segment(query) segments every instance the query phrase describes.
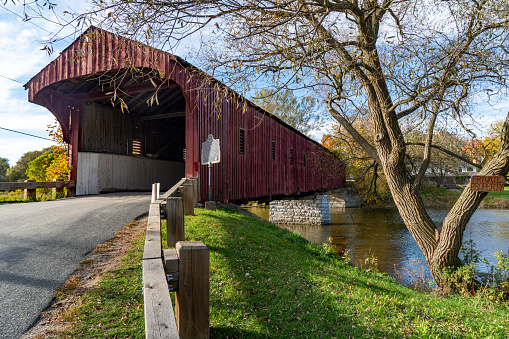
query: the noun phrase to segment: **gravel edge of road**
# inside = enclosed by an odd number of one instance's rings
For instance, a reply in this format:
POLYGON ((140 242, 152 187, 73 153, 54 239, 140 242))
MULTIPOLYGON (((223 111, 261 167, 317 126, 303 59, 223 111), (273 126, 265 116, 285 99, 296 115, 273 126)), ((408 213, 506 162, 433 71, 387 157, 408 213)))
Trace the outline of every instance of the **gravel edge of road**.
POLYGON ((132 242, 136 240, 141 234, 145 232, 148 218, 147 212, 126 225, 109 240, 96 246, 94 250, 90 252, 76 268, 63 285, 55 292, 55 296, 49 304, 41 313, 39 317, 29 329, 19 338, 23 339, 36 338, 53 338, 58 337, 58 334, 67 328, 72 323, 65 320, 65 314, 75 307, 80 305, 82 295, 88 290, 96 285, 103 277, 108 272, 117 267, 121 264, 121 259, 131 247, 132 242), (61 299, 57 297, 57 293, 61 293, 66 296, 61 299))

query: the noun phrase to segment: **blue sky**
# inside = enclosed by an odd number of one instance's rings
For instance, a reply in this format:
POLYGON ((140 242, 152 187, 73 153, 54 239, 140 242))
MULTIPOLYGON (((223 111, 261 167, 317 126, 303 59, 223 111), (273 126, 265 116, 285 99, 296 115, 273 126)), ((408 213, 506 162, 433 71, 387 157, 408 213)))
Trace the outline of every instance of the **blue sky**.
MULTIPOLYGON (((46 20, 35 19, 25 22, 18 16, 10 12, 22 15, 22 7, 9 2, 5 5, 0 4, 0 62, 0 103, 0 127, 48 138, 46 126, 55 122, 52 114, 45 108, 28 102, 27 93, 22 86, 57 56, 59 51, 72 40, 56 45, 55 52, 49 56, 46 52, 41 50, 43 46, 42 42, 49 38, 48 32, 55 31, 55 26, 46 20)), ((42 149, 54 144, 50 141, 27 136, 0 129, 0 157, 7 158, 12 167, 16 162, 25 152, 42 149)))
MULTIPOLYGON (((22 7, 8 2, 5 6, 2 1, 0 8, 0 70, 0 127, 18 131, 42 137, 48 137, 46 126, 53 123, 54 119, 51 113, 42 107, 28 102, 27 93, 22 86, 57 56, 59 52, 74 40, 74 35, 55 46, 54 54, 49 55, 41 49, 44 41, 48 39, 50 32, 55 32, 57 27, 49 21, 35 18, 25 23, 18 15, 22 15, 22 7)), ((52 142, 0 129, 0 157, 7 158, 11 167, 26 152, 52 146, 52 142)), ((476 108, 476 116, 475 121, 481 127, 476 132, 480 135, 489 125, 504 117, 509 109, 509 103, 504 100, 498 103, 490 105, 480 98, 476 108)), ((58 12, 70 9, 79 10, 87 6, 85 1, 73 0, 57 5, 58 12)), ((185 51, 193 47, 193 41, 186 41, 176 53, 187 59, 185 51)), ((322 135, 330 126, 329 122, 320 130, 312 133, 313 137, 320 141, 322 135)))

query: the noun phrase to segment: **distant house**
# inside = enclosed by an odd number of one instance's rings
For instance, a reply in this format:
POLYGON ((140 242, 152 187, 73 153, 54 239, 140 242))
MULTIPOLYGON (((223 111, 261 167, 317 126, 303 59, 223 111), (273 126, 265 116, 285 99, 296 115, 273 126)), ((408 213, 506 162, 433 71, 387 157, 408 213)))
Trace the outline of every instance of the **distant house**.
POLYGON ((70 145, 69 152, 72 166, 71 179, 76 180, 76 194, 80 195, 123 190, 148 190, 153 182, 159 182, 166 189, 183 177, 200 177, 201 201, 208 198, 208 168, 200 164, 201 146, 210 134, 219 139, 221 148, 221 162, 213 166, 213 199, 221 201, 245 201, 249 199, 270 199, 274 196, 341 187, 345 185, 345 165, 319 144, 255 105, 179 57, 119 36, 92 26, 26 84, 29 101, 47 107, 61 123, 65 139, 70 145))
MULTIPOLYGON (((476 167, 459 163, 457 166, 451 167, 452 166, 445 167, 431 166, 426 170, 425 174, 425 178, 428 183, 432 183, 446 187, 454 187, 458 185, 465 185, 469 183, 471 176, 476 175, 478 171, 476 167)), ((417 174, 415 171, 408 167, 409 172, 413 175, 417 174)))

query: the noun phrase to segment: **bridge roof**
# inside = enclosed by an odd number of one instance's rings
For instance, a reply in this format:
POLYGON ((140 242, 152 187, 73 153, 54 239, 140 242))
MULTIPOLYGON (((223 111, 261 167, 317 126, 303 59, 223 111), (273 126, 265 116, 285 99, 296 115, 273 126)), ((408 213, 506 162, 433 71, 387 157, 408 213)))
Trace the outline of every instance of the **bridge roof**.
MULTIPOLYGON (((28 100, 48 108, 60 122, 66 141, 69 135, 69 127, 68 118, 62 114, 61 109, 52 109, 51 103, 59 100, 67 103, 86 102, 94 101, 106 105, 116 102, 122 110, 135 108, 138 115, 154 115, 166 113, 162 111, 166 105, 164 101, 178 96, 177 93, 188 93, 203 85, 198 83, 205 80, 207 84, 217 84, 227 91, 222 91, 252 107, 261 113, 277 121, 306 139, 323 147, 321 144, 303 134, 274 115, 266 111, 240 95, 222 83, 180 57, 136 41, 128 39, 94 26, 90 26, 54 60, 28 81, 24 86, 28 93, 28 100), (162 112, 157 112, 159 106, 162 112)), ((172 106, 180 108, 172 116, 185 116, 185 102, 171 102, 172 106)))

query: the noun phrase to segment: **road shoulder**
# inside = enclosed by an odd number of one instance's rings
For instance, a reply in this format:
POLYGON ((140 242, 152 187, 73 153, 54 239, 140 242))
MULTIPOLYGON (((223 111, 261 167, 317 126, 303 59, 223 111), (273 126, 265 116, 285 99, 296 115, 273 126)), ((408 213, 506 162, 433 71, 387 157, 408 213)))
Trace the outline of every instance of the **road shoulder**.
POLYGON ((117 232, 113 238, 106 242, 98 245, 82 262, 75 270, 63 285, 57 290, 56 295, 50 306, 41 313, 38 320, 27 332, 22 335, 21 339, 36 338, 51 338, 56 336, 70 325, 65 316, 75 307, 79 306, 81 302, 81 296, 88 290, 94 287, 104 276, 108 272, 118 267, 121 263, 121 259, 130 248, 133 242, 146 230, 147 216, 140 219, 133 221, 117 232))

